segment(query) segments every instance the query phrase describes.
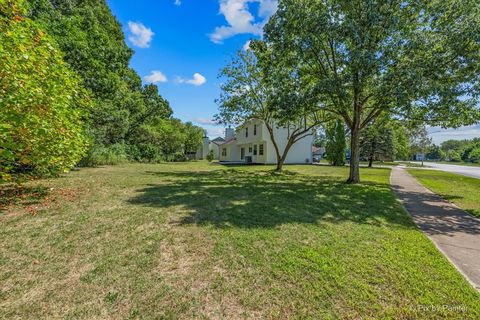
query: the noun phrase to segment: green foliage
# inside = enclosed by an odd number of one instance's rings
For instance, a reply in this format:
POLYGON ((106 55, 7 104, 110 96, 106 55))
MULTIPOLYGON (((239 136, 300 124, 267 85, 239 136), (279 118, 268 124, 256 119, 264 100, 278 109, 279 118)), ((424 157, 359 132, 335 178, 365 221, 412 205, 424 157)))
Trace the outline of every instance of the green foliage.
POLYGON ((79 163, 79 166, 91 167, 95 167, 103 165, 114 165, 128 162, 126 148, 124 144, 120 143, 106 147, 104 146, 96 145, 89 149, 87 156, 79 163))
POLYGON ((477 162, 479 161, 478 156, 478 149, 480 149, 480 141, 476 142, 474 142, 465 147, 465 148, 461 157, 463 161, 468 162, 477 162))
POLYGON ((394 138, 393 146, 394 152, 394 160, 408 160, 410 151, 409 140, 406 127, 397 122, 393 124, 394 138))
POLYGON ((96 145, 107 147, 119 143, 127 142, 141 126, 156 117, 169 118, 172 113, 170 106, 158 93, 158 87, 152 84, 143 87, 140 77, 128 66, 133 52, 126 44, 121 26, 112 14, 105 0, 91 0, 87 1, 75 0, 64 1, 52 0, 29 0, 32 18, 43 24, 58 43, 65 55, 65 60, 83 81, 83 85, 91 91, 96 105, 88 117, 91 134, 96 145))
POLYGON ((283 63, 282 53, 272 51, 269 45, 259 40, 250 42, 250 49, 246 51, 239 51, 231 63, 222 70, 220 76, 227 78, 221 87, 222 93, 217 102, 219 106, 219 112, 215 118, 220 122, 230 124, 240 124, 252 119, 260 119, 265 125, 269 134, 276 154, 277 166, 277 171, 281 171, 284 162, 292 145, 309 134, 318 126, 326 121, 324 113, 319 111, 319 107, 307 84, 302 79, 298 73, 283 63), (289 127, 285 148, 280 147, 273 132, 275 127, 289 127))
POLYGON ((184 134, 184 155, 196 153, 199 149, 202 144, 203 136, 203 129, 199 127, 194 125, 190 122, 186 122, 182 127, 184 134))
POLYGON ((187 154, 195 153, 201 147, 203 131, 202 129, 188 122, 184 124, 179 120, 174 118, 170 119, 155 118, 147 124, 143 125, 134 133, 130 139, 130 147, 128 152, 132 161, 145 162, 178 161, 187 161, 187 154))
POLYGON ((426 158, 429 160, 444 160, 446 156, 446 155, 440 147, 436 145, 433 145, 428 151, 426 155, 426 158))
POLYGON ((206 158, 208 162, 212 162, 213 161, 215 156, 214 157, 214 153, 213 150, 210 150, 207 155, 206 158))
POLYGON ((9 180, 26 173, 34 175, 47 175, 65 171, 74 166, 83 156, 87 145, 87 141, 82 120, 90 106, 90 100, 77 77, 62 60, 63 56, 55 43, 45 32, 41 26, 26 16, 27 10, 23 0, 9 1, 0 2, 0 171, 0 180, 9 180))
POLYGON ((475 138, 471 140, 447 140, 441 143, 441 148, 445 155, 445 159, 449 161, 459 162, 463 161, 468 162, 477 162, 476 155, 476 151, 474 152, 472 158, 472 152, 476 149, 480 147, 480 138, 475 138))
POLYGON ((381 123, 375 123, 370 125, 363 130, 360 140, 360 149, 361 159, 369 160, 369 166, 372 166, 373 161, 389 161, 394 160, 394 132, 391 126, 381 123))
POLYGON ((480 163, 480 146, 476 146, 475 148, 470 151, 469 156, 469 161, 475 163, 480 163))
POLYGON ((334 166, 344 166, 346 161, 345 156, 346 147, 345 128, 344 124, 341 120, 337 120, 327 125, 326 134, 327 143, 326 144, 326 159, 334 166))
POLYGON ((445 159, 449 161, 456 162, 460 162, 462 161, 461 154, 456 150, 451 150, 453 149, 449 150, 445 153, 445 159))
POLYGON ((313 145, 316 147, 325 147, 327 142, 325 133, 323 129, 324 128, 320 129, 322 130, 318 129, 314 131, 313 141, 313 145))
POLYGON ((432 140, 429 136, 425 126, 419 126, 411 129, 409 133, 410 145, 410 153, 412 156, 416 154, 421 154, 425 155, 429 149, 432 145, 432 140))

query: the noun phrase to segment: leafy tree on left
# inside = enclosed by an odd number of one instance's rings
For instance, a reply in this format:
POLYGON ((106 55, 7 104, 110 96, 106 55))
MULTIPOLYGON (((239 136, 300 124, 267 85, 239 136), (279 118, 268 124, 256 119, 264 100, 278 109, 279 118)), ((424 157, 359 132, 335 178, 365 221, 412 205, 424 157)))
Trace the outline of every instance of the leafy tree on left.
POLYGON ((47 175, 65 171, 72 167, 84 156, 88 144, 82 120, 91 103, 76 74, 64 63, 62 54, 55 43, 38 24, 27 17, 27 9, 23 0, 1 0, 0 5, 0 75, 0 181, 11 181, 25 175, 47 175))
POLYGON ((145 124, 157 117, 164 118, 169 118, 172 113, 170 106, 159 94, 155 85, 142 86, 141 80, 137 73, 128 66, 134 51, 128 47, 120 24, 114 17, 105 0, 28 0, 30 7, 30 18, 42 24, 55 40, 64 54, 64 60, 81 78, 83 86, 91 92, 94 106, 88 116, 89 124, 89 133, 93 137, 95 146, 108 147, 117 144, 130 143, 129 139, 145 124))

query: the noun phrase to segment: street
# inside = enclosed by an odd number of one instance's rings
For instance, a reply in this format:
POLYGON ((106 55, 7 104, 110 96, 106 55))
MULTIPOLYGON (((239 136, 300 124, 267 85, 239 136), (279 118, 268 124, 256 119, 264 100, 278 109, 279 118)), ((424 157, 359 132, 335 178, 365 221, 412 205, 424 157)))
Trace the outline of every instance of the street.
POLYGON ((428 167, 443 171, 448 172, 459 174, 480 179, 480 166, 467 166, 461 165, 445 164, 430 162, 424 162, 424 165, 428 167))

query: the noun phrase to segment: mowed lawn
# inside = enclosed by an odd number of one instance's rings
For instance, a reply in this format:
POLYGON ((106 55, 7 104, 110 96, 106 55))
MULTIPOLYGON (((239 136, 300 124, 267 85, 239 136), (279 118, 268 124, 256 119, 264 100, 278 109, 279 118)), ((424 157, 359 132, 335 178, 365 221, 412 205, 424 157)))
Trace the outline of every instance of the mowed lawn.
POLYGON ((142 165, 137 164, 79 170, 57 179, 28 183, 20 194, 3 187, 0 217, 0 318, 135 319, 165 318, 170 319, 254 318, 283 319, 287 318, 342 319, 429 319, 449 318, 478 319, 480 315, 480 296, 421 233, 396 201, 389 187, 389 168, 362 169, 363 184, 344 185, 348 169, 322 166, 286 166, 286 173, 276 174, 268 166, 228 167, 200 162, 177 164, 142 165))
POLYGON ((423 185, 444 198, 444 199, 456 204, 463 209, 480 218, 480 179, 465 176, 457 174, 434 170, 416 170, 408 170, 410 174, 411 174, 420 181, 423 185))

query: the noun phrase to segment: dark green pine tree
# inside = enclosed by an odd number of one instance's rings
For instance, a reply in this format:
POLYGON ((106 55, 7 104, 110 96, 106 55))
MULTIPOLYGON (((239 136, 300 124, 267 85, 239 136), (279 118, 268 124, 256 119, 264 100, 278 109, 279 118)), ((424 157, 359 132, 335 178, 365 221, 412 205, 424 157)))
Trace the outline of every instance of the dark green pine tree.
POLYGON ((394 154, 394 135, 393 128, 387 125, 372 124, 363 130, 360 140, 360 158, 368 160, 368 166, 372 168, 373 161, 377 160, 380 161, 393 160, 394 154))
POLYGON ((334 166, 344 166, 346 161, 345 153, 346 149, 345 126, 342 120, 337 120, 327 126, 326 132, 326 137, 327 141, 326 146, 326 157, 329 162, 334 166))

